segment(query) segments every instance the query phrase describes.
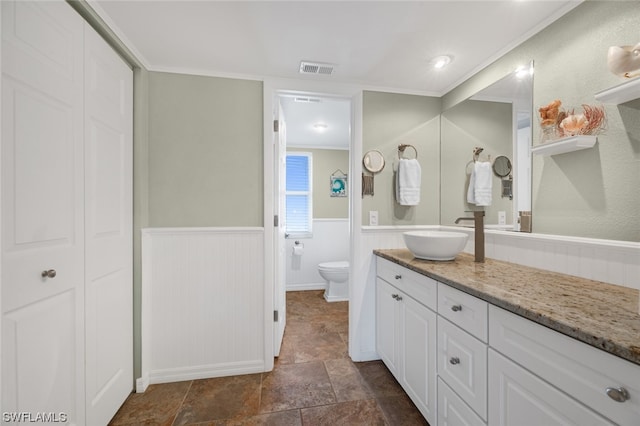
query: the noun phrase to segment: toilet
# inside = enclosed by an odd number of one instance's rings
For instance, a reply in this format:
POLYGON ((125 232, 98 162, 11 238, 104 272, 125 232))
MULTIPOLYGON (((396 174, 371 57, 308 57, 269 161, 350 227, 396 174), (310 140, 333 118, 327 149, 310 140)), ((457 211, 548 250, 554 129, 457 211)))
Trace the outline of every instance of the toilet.
POLYGON ((348 293, 349 265, 348 261, 337 261, 333 262, 319 263, 318 270, 323 279, 328 283, 323 297, 329 302, 344 301, 348 301, 349 294, 348 293))

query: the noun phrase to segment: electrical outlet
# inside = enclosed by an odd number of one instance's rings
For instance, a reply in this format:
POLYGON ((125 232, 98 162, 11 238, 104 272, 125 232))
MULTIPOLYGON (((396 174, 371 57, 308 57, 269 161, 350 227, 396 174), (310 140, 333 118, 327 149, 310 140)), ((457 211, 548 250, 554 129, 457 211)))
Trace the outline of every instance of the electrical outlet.
POLYGON ((504 211, 499 211, 498 214, 498 224, 501 225, 505 225, 506 223, 506 212, 504 211))
POLYGON ((377 226, 378 224, 378 211, 369 211, 369 225, 372 226, 377 226))

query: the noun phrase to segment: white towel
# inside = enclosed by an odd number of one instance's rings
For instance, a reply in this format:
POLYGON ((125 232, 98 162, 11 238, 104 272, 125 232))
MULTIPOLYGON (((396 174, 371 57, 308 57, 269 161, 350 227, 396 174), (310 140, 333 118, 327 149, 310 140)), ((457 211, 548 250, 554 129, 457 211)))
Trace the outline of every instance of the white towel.
POLYGON ((492 201, 492 172, 491 163, 487 162, 475 162, 470 178, 469 186, 467 196, 467 201, 478 206, 490 206, 492 201))
POLYGON ((413 206, 419 204, 420 200, 421 172, 421 168, 417 159, 400 159, 396 175, 396 200, 401 205, 413 206))

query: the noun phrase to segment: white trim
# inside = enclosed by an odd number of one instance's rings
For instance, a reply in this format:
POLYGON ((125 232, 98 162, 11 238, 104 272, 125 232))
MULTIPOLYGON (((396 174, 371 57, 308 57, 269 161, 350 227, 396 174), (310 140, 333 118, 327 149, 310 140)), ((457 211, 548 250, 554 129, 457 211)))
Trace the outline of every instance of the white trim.
POLYGON ((321 283, 309 283, 293 284, 289 284, 285 287, 287 292, 292 291, 298 291, 321 290, 326 290, 326 281, 321 283))
POLYGON ((262 360, 256 360, 242 362, 199 366, 158 370, 153 371, 149 377, 149 384, 168 383, 181 381, 240 375, 256 373, 260 373, 264 371, 264 364, 262 360))
POLYGON ((150 69, 150 63, 141 53, 131 41, 126 37, 124 33, 115 23, 99 4, 96 0, 87 0, 85 1, 113 32, 116 36, 145 68, 148 70, 150 69))
POLYGON ((229 233, 262 233, 266 229, 262 227, 167 227, 163 228, 159 227, 157 228, 145 228, 141 229, 142 235, 181 235, 206 234, 229 233))
POLYGON ((288 144, 287 149, 291 148, 298 149, 306 149, 327 150, 349 150, 349 147, 340 146, 324 145, 308 145, 288 144))

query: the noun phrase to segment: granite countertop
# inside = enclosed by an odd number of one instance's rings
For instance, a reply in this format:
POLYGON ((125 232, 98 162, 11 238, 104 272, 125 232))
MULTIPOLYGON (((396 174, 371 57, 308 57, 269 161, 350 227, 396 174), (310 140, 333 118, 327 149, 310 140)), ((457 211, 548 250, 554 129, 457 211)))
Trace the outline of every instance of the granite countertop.
POLYGON ((514 313, 634 363, 640 365, 640 291, 624 287, 486 258, 486 263, 475 263, 472 255, 461 253, 453 261, 439 262, 417 259, 406 249, 374 249, 376 255, 420 273, 514 313))

